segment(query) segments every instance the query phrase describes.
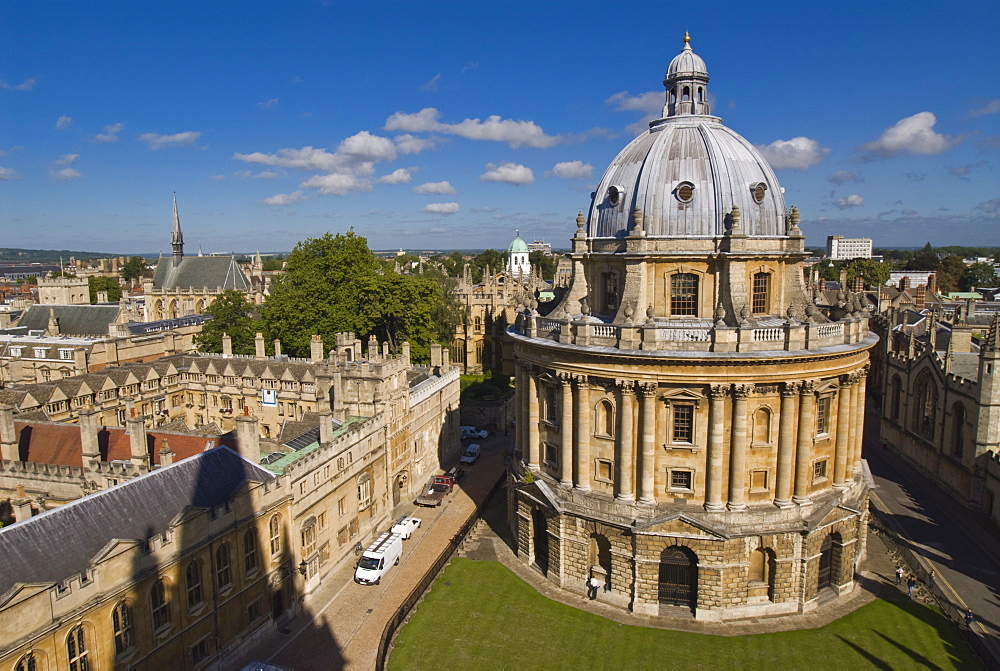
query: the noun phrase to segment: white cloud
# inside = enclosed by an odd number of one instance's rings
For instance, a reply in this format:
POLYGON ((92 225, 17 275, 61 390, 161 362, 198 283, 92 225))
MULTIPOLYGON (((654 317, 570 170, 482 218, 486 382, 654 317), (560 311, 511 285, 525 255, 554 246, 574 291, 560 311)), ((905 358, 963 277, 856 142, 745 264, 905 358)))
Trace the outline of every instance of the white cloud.
POLYGON ((371 191, 372 187, 369 181, 351 174, 334 173, 325 175, 316 175, 302 182, 299 188, 315 188, 320 194, 342 196, 355 191, 371 191))
POLYGON ((338 147, 337 153, 351 157, 351 160, 360 162, 382 160, 392 160, 396 158, 397 154, 396 148, 392 140, 384 137, 372 135, 367 131, 362 131, 342 141, 338 147))
POLYGON ((419 185, 413 189, 414 192, 420 194, 455 194, 456 191, 452 185, 447 181, 436 182, 426 183, 419 185))
POLYGON ((419 138, 410 134, 404 134, 394 137, 394 141, 398 150, 403 154, 415 154, 434 147, 436 143, 433 139, 429 139, 419 138))
POLYGON ((257 105, 264 109, 271 109, 279 104, 279 98, 272 98, 265 101, 257 103, 257 105))
POLYGON ((504 142, 513 147, 525 147, 548 148, 565 140, 559 136, 547 136, 543 129, 532 121, 522 121, 503 119, 497 115, 489 116, 485 121, 478 119, 468 119, 456 124, 450 124, 439 122, 440 112, 434 108, 424 108, 419 112, 411 114, 400 112, 394 114, 388 118, 385 124, 385 130, 408 132, 437 132, 459 136, 471 140, 484 140, 504 142))
POLYGON ((73 120, 71 117, 63 115, 59 117, 55 123, 55 128, 58 130, 64 130, 70 126, 73 120))
POLYGON ((222 174, 217 174, 210 177, 208 178, 214 181, 222 181, 226 179, 226 175, 222 174))
POLYGON ((378 178, 378 183, 391 184, 401 184, 408 183, 413 179, 409 169, 405 168, 399 168, 391 173, 378 178))
POLYGON ((974 209, 987 213, 988 215, 995 216, 1000 212, 1000 198, 996 198, 977 204, 974 209))
POLYGON ((503 162, 499 165, 492 163, 486 165, 487 172, 480 176, 480 181, 491 182, 499 182, 517 185, 522 185, 531 184, 534 180, 534 176, 532 171, 529 167, 511 162, 503 162))
POLYGON ((441 73, 438 73, 427 82, 420 87, 420 90, 426 92, 433 92, 438 90, 440 82, 442 76, 441 73))
POLYGON ((81 173, 72 168, 67 167, 57 170, 50 171, 51 178, 61 181, 69 181, 82 177, 81 173))
POLYGON ((864 181, 860 175, 850 171, 844 170, 841 170, 830 173, 826 179, 831 183, 839 185, 850 182, 860 183, 864 181))
POLYGON ((642 93, 634 96, 630 95, 628 91, 620 91, 607 98, 604 103, 614 106, 616 111, 639 111, 645 114, 661 114, 665 102, 665 93, 662 91, 654 91, 642 93))
POLYGON ((244 179, 274 179, 280 177, 282 174, 274 171, 265 171, 255 172, 247 170, 235 172, 233 176, 244 179))
POLYGON ((450 203, 432 203, 427 205, 420 210, 426 213, 439 214, 453 214, 459 210, 459 204, 452 202, 450 203))
POLYGON ((975 117, 995 114, 1000 112, 1000 99, 992 99, 987 101, 983 106, 972 110, 968 114, 969 117, 975 117))
POLYGON ((179 146, 193 146, 201 136, 201 132, 188 131, 169 135, 154 133, 146 133, 139 136, 139 140, 146 142, 151 150, 159 150, 165 148, 179 146))
POLYGON ((864 199, 861 195, 853 194, 846 197, 839 198, 833 201, 833 203, 837 208, 842 210, 862 206, 864 203, 864 199))
POLYGON ((60 166, 65 166, 72 165, 76 162, 79 157, 79 154, 65 154, 59 159, 53 162, 53 165, 60 166))
POLYGON ((36 78, 29 78, 19 84, 13 85, 4 80, 0 80, 0 89, 25 92, 33 89, 37 82, 36 78))
POLYGON ((267 154, 260 152, 255 152, 248 154, 234 153, 233 158, 244 162, 306 170, 334 170, 337 166, 337 159, 336 155, 324 149, 317 149, 309 146, 298 149, 280 149, 273 154, 267 154))
POLYGON ((591 164, 583 162, 579 160, 556 163, 552 170, 545 173, 546 177, 554 176, 565 179, 588 179, 592 177, 593 167, 591 164))
POLYGON ((468 71, 478 69, 480 63, 473 61, 468 61, 461 70, 461 73, 464 73, 468 71))
POLYGON ((303 190, 298 190, 289 194, 278 194, 264 199, 263 203, 267 205, 278 206, 287 206, 303 200, 305 196, 303 190))
POLYGON ((21 175, 15 170, 10 168, 0 167, 0 181, 16 180, 21 179, 21 175))
POLYGON ((234 153, 233 158, 244 162, 311 171, 336 172, 344 174, 371 175, 374 171, 374 162, 396 158, 397 150, 392 140, 363 131, 342 141, 335 152, 309 146, 298 149, 280 149, 272 154, 257 152, 248 154, 234 153))
POLYGON ((933 113, 925 111, 903 119, 883 132, 879 138, 874 141, 861 145, 860 150, 874 157, 889 158, 902 153, 929 155, 941 154, 958 143, 952 136, 936 133, 933 129, 937 119, 933 113))
POLYGON ((113 143, 119 140, 118 135, 123 129, 125 125, 124 123, 115 123, 104 127, 103 132, 98 134, 94 137, 94 141, 101 143, 113 143))
POLYGON ((805 170, 821 161, 830 153, 830 149, 822 147, 818 141, 805 137, 800 136, 787 140, 777 140, 768 145, 756 145, 758 149, 774 170, 789 169, 805 170))

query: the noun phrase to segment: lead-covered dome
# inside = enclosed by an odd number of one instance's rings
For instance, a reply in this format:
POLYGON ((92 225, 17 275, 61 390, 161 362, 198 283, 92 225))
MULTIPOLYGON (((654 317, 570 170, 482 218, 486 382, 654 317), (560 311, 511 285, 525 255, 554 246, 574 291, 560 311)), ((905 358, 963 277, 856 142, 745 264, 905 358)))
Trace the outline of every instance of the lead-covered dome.
POLYGON ((601 238, 625 236, 633 226, 633 212, 638 208, 643 214, 643 228, 647 236, 712 238, 726 234, 733 207, 739 207, 742 232, 750 236, 782 236, 786 234, 784 197, 773 170, 752 144, 709 114, 707 90, 708 75, 703 60, 691 51, 689 40, 686 35, 684 49, 671 63, 664 83, 667 89, 663 117, 651 123, 649 131, 633 140, 608 166, 595 192, 587 223, 587 236, 601 238))

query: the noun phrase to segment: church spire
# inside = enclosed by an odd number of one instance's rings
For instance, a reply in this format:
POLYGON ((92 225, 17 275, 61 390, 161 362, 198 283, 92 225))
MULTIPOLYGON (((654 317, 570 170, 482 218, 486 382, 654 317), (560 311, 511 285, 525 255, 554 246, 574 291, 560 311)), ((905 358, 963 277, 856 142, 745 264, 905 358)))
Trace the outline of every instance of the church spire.
POLYGON ((180 226, 176 197, 176 192, 174 192, 173 207, 173 224, 171 240, 171 244, 173 256, 173 265, 178 266, 183 258, 183 237, 180 226))

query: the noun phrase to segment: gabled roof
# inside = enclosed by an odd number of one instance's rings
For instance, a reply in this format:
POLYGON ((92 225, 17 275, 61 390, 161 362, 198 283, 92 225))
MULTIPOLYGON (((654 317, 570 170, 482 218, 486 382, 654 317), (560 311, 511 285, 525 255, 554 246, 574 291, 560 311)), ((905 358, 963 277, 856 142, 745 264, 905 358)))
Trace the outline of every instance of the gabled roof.
POLYGON ((230 500, 248 481, 263 482, 272 480, 274 476, 264 469, 244 459, 228 448, 220 447, 48 511, 0 530, 0 554, 4 559, 4 569, 0 574, 0 604, 17 584, 47 584, 59 582, 88 568, 92 559, 111 542, 117 539, 143 540, 166 531, 173 519, 190 506, 210 508, 230 500))
POLYGON ((28 308, 17 326, 26 328, 30 331, 45 331, 48 325, 50 309, 58 321, 60 335, 87 336, 108 336, 109 324, 117 322, 121 308, 119 304, 107 305, 51 305, 35 304, 28 308))
POLYGON ((232 256, 184 257, 175 267, 172 256, 159 259, 154 275, 153 284, 155 290, 196 289, 226 290, 231 289, 246 291, 251 288, 249 281, 232 256))

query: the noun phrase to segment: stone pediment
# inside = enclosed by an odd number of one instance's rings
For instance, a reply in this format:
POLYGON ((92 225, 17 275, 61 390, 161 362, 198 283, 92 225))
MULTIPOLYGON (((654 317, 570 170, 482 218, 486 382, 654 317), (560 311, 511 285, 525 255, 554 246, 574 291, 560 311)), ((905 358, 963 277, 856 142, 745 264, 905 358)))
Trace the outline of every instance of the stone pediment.
POLYGON ((830 501, 823 505, 819 506, 809 518, 805 522, 805 531, 810 532, 836 523, 848 518, 853 518, 858 516, 860 512, 838 501, 830 501))
POLYGON ((681 513, 656 518, 644 524, 637 524, 634 531, 638 534, 673 536, 691 538, 705 538, 715 540, 724 540, 728 538, 727 534, 691 517, 681 513))

